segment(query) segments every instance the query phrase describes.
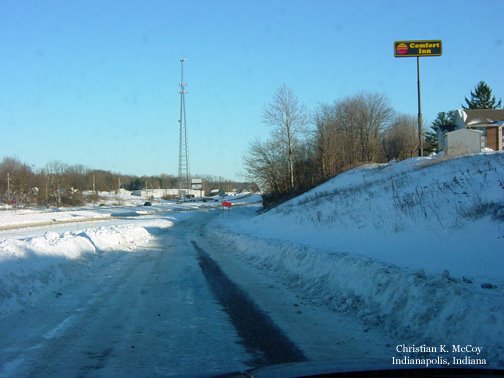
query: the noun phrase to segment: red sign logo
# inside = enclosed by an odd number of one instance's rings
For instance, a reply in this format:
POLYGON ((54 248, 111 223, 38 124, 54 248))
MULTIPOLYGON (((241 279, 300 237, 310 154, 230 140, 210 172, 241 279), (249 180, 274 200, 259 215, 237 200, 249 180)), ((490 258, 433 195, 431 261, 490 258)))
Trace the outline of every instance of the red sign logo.
POLYGON ((398 55, 404 55, 408 53, 408 47, 407 45, 403 43, 399 43, 396 48, 396 51, 398 55))

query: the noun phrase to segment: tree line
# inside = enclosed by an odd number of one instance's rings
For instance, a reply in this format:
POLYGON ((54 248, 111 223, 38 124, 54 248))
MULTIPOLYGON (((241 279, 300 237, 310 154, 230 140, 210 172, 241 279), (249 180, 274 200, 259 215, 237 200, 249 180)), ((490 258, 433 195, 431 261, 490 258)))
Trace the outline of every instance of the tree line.
MULTIPOLYGON (((387 97, 379 93, 361 93, 328 103, 321 104, 315 111, 309 113, 290 88, 284 84, 275 93, 271 102, 264 107, 262 121, 270 127, 271 133, 266 140, 257 139, 250 144, 243 160, 247 179, 257 183, 265 195, 266 201, 271 200, 286 199, 303 192, 349 169, 366 163, 399 160, 415 156, 419 150, 419 142, 416 116, 397 113, 391 106, 387 97)), ((491 90, 484 82, 480 82, 472 93, 470 99, 465 98, 468 108, 484 108, 490 106, 500 107, 501 102, 492 97, 491 90)), ((451 118, 440 113, 431 126, 431 130, 423 133, 425 154, 437 151, 437 129, 440 123, 453 121, 453 113, 451 118)))
MULTIPOLYGON (((149 189, 166 189, 178 187, 178 178, 171 175, 163 174, 156 176, 142 176, 126 175, 98 169, 89 169, 82 165, 70 165, 60 162, 54 162, 47 164, 44 168, 37 170, 13 157, 5 157, 0 163, 0 203, 22 206, 32 205, 41 206, 80 206, 87 202, 96 202, 100 201, 99 192, 118 192, 123 189, 131 191, 149 189)), ((211 189, 222 189, 226 191, 252 189, 258 189, 251 183, 237 183, 223 178, 206 175, 192 176, 202 178, 204 183, 204 192, 208 193, 211 189)))

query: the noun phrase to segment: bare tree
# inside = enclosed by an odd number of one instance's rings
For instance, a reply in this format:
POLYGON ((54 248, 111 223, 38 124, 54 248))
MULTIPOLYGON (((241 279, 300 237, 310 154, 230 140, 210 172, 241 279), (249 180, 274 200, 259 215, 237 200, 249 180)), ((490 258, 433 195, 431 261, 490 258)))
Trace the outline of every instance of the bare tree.
POLYGON ((377 158, 379 150, 379 140, 380 134, 392 117, 393 111, 389 104, 387 99, 384 95, 375 93, 363 94, 356 96, 353 100, 357 117, 357 122, 356 127, 358 131, 358 137, 361 155, 359 159, 363 162, 368 162, 373 161, 377 158))
POLYGON ((389 127, 383 132, 382 139, 382 145, 384 154, 389 161, 393 159, 402 159, 414 156, 414 155, 418 150, 417 125, 416 117, 408 115, 397 115, 389 127))
POLYGON ((295 167, 297 187, 297 191, 303 191, 311 188, 321 182, 321 171, 318 166, 317 151, 317 144, 315 138, 312 137, 307 139, 295 147, 296 154, 295 157, 295 167))
POLYGON ((62 206, 62 199, 65 189, 65 172, 68 168, 68 164, 57 161, 52 162, 47 164, 44 171, 47 179, 46 188, 46 196, 50 202, 54 201, 57 206, 62 206))
POLYGON ((299 101, 290 88, 283 84, 273 96, 273 101, 265 107, 263 114, 263 122, 274 127, 274 139, 278 141, 283 148, 288 162, 290 182, 290 188, 294 190, 295 184, 294 159, 294 150, 295 141, 305 132, 308 121, 308 117, 305 108, 299 101))
POLYGON ((30 166, 22 162, 15 158, 5 157, 0 163, 0 202, 8 202, 14 200, 19 204, 28 204, 36 200, 36 183, 35 176, 30 166))
POLYGON ((343 157, 345 146, 341 143, 345 138, 345 131, 342 126, 345 122, 338 122, 338 118, 336 113, 337 105, 332 105, 322 104, 315 114, 315 127, 316 125, 315 135, 316 153, 320 178, 322 180, 335 176, 341 169, 341 165, 344 161, 343 157))
POLYGON ((281 194, 287 192, 289 187, 288 182, 288 163, 284 155, 280 153, 273 140, 262 142, 257 140, 251 143, 247 154, 244 159, 244 163, 246 174, 246 178, 256 183, 263 192, 281 194))
POLYGON ((386 98, 380 94, 364 94, 348 97, 336 102, 332 105, 322 105, 315 114, 317 149, 317 158, 323 180, 332 177, 342 171, 363 163, 377 160, 380 156, 380 141, 381 133, 390 121, 393 111, 386 98))

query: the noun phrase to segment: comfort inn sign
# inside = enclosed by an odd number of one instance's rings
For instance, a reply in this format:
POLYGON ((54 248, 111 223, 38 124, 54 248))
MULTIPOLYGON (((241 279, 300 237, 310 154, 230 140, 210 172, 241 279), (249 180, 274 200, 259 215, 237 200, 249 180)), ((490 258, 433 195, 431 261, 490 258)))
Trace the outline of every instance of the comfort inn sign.
POLYGON ((442 56, 442 40, 428 40, 420 41, 417 40, 413 41, 394 41, 394 57, 413 57, 442 56))

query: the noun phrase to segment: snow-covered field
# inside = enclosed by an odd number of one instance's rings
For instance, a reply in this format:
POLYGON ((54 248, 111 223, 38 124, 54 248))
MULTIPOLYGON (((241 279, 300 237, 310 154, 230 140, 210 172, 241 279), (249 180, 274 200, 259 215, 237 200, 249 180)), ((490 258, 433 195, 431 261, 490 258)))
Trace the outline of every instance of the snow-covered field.
POLYGON ((210 232, 213 242, 225 246, 247 262, 280 278, 316 303, 330 307, 336 311, 353 313, 371 327, 380 326, 409 343, 418 345, 467 344, 482 346, 491 364, 504 366, 504 155, 496 153, 452 159, 423 158, 382 165, 368 165, 342 174, 309 192, 265 213, 250 217, 250 209, 234 209, 234 217, 220 219, 210 232))

